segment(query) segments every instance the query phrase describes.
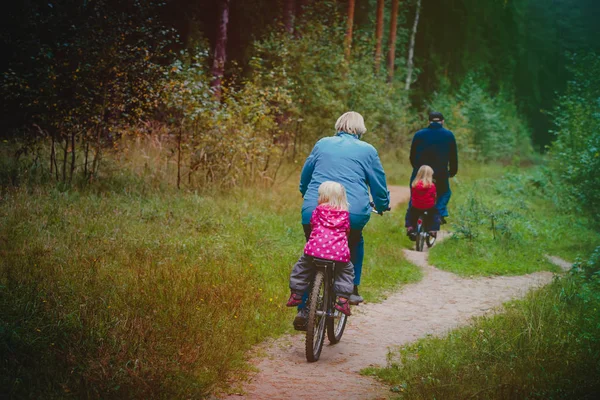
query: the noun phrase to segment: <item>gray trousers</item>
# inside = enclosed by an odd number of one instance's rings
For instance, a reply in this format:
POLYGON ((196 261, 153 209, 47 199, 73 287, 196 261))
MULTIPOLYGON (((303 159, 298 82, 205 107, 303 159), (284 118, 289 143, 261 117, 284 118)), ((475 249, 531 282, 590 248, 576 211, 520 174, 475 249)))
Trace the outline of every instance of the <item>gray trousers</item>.
MULTIPOLYGON (((290 276, 290 288, 292 292, 303 294, 308 290, 316 269, 313 265, 313 257, 303 254, 294 266, 290 276)), ((350 262, 346 263, 340 262, 336 262, 336 275, 334 279, 334 291, 336 295, 348 298, 353 293, 354 285, 354 265, 350 262)))

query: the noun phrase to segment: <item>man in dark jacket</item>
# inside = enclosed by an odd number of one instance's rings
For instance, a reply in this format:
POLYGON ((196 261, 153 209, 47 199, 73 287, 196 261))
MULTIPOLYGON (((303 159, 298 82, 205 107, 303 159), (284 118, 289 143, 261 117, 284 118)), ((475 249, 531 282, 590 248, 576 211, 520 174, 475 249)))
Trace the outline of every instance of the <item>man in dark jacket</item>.
POLYGON ((413 170, 410 181, 411 185, 419 169, 422 165, 428 165, 434 170, 434 178, 437 190, 437 198, 436 207, 440 214, 442 223, 446 223, 445 219, 448 215, 447 205, 449 201, 451 194, 449 183, 449 178, 453 177, 457 174, 458 166, 457 146, 453 133, 443 127, 444 123, 444 118, 442 114, 438 112, 430 112, 429 117, 430 125, 426 128, 419 131, 415 134, 411 145, 410 160, 413 170))

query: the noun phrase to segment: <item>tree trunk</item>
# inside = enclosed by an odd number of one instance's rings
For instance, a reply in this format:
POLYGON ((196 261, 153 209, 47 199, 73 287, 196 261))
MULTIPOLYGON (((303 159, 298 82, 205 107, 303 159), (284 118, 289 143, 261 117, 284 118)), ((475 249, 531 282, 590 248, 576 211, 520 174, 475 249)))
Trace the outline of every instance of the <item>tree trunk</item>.
POLYGON ((55 139, 53 133, 51 136, 51 143, 50 162, 50 172, 51 176, 53 172, 53 167, 55 163, 55 159, 56 155, 55 150, 55 139))
POLYGON ((177 168, 177 188, 180 189, 181 175, 181 164, 182 134, 183 128, 181 125, 179 129, 178 142, 178 147, 177 168))
POLYGON ((390 29, 389 41, 388 62, 388 82, 391 84, 393 80, 395 63, 396 40, 397 34, 397 18, 398 12, 399 0, 392 0, 391 22, 390 29))
POLYGON ((221 99, 222 91, 222 79, 224 72, 224 68, 226 60, 227 29, 229 17, 229 6, 230 0, 220 0, 220 12, 217 35, 215 46, 212 70, 213 79, 211 85, 215 98, 219 100, 221 99))
POLYGON ((348 0, 347 27, 345 41, 345 56, 346 60, 350 60, 353 31, 354 12, 355 6, 355 0, 348 0))
POLYGON ((85 136, 85 150, 84 159, 85 157, 84 164, 84 178, 87 178, 88 176, 88 168, 89 148, 89 142, 85 136))
POLYGON ((376 30, 376 38, 375 61, 375 72, 379 73, 382 51, 382 43, 383 29, 384 7, 384 0, 377 0, 376 30))
POLYGON ((414 49, 416 36, 420 13, 421 0, 417 0, 415 18, 412 31, 409 50, 407 62, 407 75, 405 87, 405 90, 410 90, 410 86, 412 82, 413 63, 414 53, 414 49))
POLYGON ((64 141, 63 157, 62 174, 62 180, 64 184, 66 181, 66 176, 67 162, 68 154, 69 140, 68 136, 65 136, 64 141))
POLYGON ((294 17, 296 5, 295 4, 295 0, 284 0, 284 13, 283 17, 284 27, 287 33, 291 35, 293 34, 294 26, 294 17))
POLYGON ((94 179, 97 174, 99 166, 101 150, 101 126, 99 123, 96 127, 96 135, 95 152, 90 172, 90 183, 94 179))
POLYGON ((76 157, 75 150, 75 133, 73 132, 71 136, 71 159, 70 172, 69 181, 72 182, 74 172, 75 168, 76 157))

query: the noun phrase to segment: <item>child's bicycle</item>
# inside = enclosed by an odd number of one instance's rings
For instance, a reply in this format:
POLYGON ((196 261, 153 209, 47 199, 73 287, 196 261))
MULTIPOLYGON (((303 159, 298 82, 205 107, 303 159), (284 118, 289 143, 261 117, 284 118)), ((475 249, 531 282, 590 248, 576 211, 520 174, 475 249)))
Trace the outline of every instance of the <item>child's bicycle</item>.
POLYGON ((318 258, 314 258, 314 265, 316 270, 308 300, 306 306, 308 310, 308 316, 305 349, 307 361, 313 362, 319 359, 324 342, 326 331, 330 344, 336 344, 341 340, 346 324, 348 316, 335 309, 336 296, 333 289, 335 273, 335 261, 322 259, 318 258))
MULTIPOLYGON (((308 319, 306 327, 306 333, 305 352, 307 361, 314 362, 319 359, 323 346, 326 332, 329 340, 330 344, 336 344, 341 340, 346 324, 348 316, 335 309, 336 297, 334 290, 335 266, 335 261, 317 258, 315 257, 313 261, 315 269, 315 275, 310 287, 310 293, 306 305, 308 312, 308 319)), ((384 213, 374 210, 374 204, 371 202, 372 211, 381 215, 384 213)))
POLYGON ((422 252, 426 243, 429 248, 433 246, 436 240, 436 237, 431 235, 428 230, 425 222, 429 220, 428 215, 428 211, 422 211, 417 220, 417 224, 415 232, 416 251, 422 252))

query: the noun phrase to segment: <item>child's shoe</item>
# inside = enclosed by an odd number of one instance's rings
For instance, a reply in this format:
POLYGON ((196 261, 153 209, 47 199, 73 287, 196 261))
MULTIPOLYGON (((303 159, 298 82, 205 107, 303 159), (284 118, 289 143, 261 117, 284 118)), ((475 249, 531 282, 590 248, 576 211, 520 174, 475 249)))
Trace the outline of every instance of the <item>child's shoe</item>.
POLYGON ((407 235, 411 241, 415 241, 416 240, 416 236, 414 230, 415 229, 411 226, 407 227, 407 235))
POLYGON ((287 307, 294 307, 300 305, 302 302, 302 295, 297 293, 294 293, 292 292, 286 304, 287 307))
POLYGON ((348 316, 352 315, 351 314, 350 306, 347 298, 339 297, 338 300, 335 305, 335 309, 339 311, 348 316))

